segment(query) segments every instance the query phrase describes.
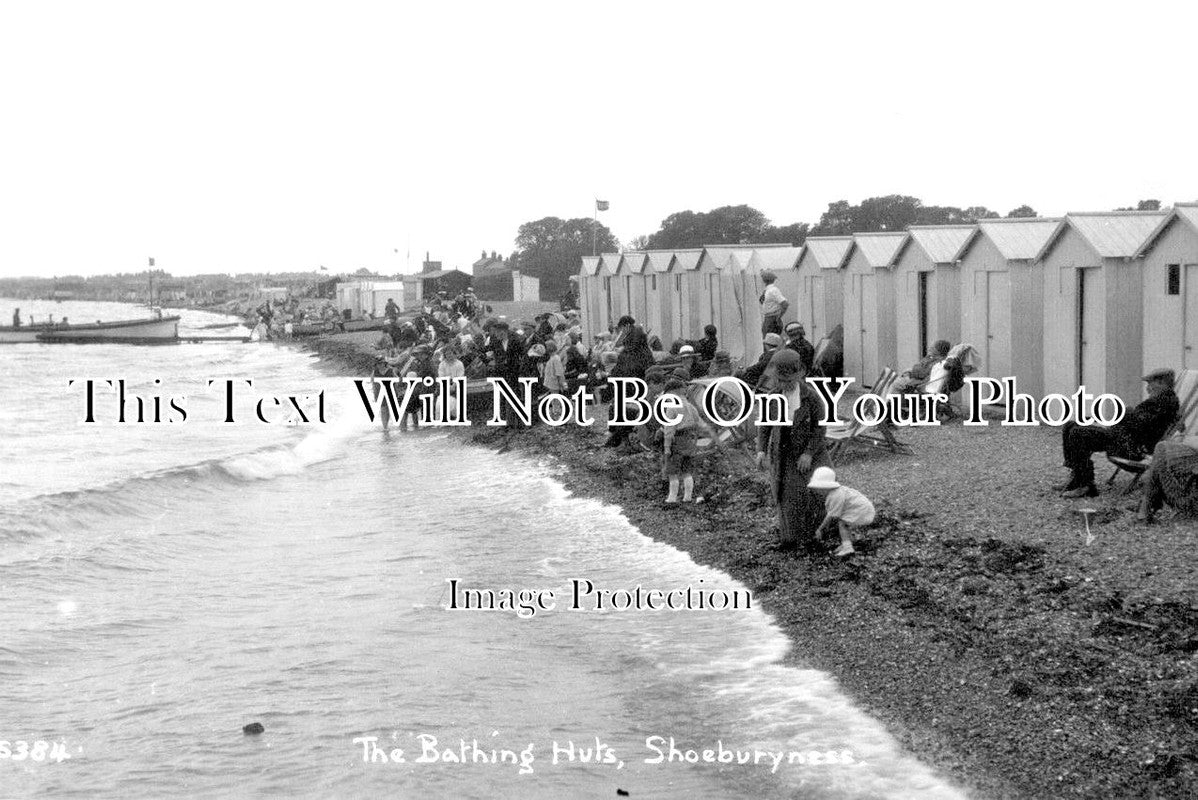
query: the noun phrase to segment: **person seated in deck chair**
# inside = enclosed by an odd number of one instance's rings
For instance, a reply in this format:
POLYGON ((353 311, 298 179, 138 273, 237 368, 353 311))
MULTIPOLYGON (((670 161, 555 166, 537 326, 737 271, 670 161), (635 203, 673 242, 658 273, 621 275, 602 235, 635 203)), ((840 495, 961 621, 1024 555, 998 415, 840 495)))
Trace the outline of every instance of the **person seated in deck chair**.
POLYGON ((1163 505, 1168 504, 1182 514, 1193 517, 1198 516, 1198 435, 1189 435, 1179 440, 1165 440, 1158 443, 1154 451, 1151 465, 1145 474, 1144 494, 1136 521, 1150 524, 1163 505))
POLYGON ((938 340, 933 345, 931 351, 900 376, 895 382, 893 389, 893 393, 911 393, 918 392, 930 379, 933 367, 947 358, 952 346, 947 340, 938 340))
POLYGON ((1175 421, 1179 411, 1179 400, 1173 390, 1175 375, 1172 369, 1158 369, 1144 376, 1143 380, 1147 383, 1149 397, 1125 415, 1122 421, 1113 426, 1085 425, 1067 421, 1062 429, 1062 442, 1065 464, 1071 471, 1070 481, 1052 488, 1062 491, 1062 496, 1070 498, 1098 496, 1098 491, 1094 483, 1094 469, 1091 459, 1092 453, 1101 452, 1126 458, 1139 459, 1151 451, 1175 421))

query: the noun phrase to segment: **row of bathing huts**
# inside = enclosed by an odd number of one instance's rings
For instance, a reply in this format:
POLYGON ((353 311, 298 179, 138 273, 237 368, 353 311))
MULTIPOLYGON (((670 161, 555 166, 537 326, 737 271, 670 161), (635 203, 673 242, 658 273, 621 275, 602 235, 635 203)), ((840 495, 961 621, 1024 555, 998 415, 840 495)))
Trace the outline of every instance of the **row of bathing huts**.
POLYGON ((1019 391, 1038 397, 1051 392, 1070 394, 1081 384, 1093 393, 1110 392, 1133 404, 1142 398, 1141 375, 1154 368, 1198 368, 1198 202, 1160 211, 1071 213, 1062 218, 991 219, 968 225, 914 226, 905 231, 808 238, 803 245, 720 245, 693 249, 612 253, 583 258, 579 284, 584 329, 591 340, 627 313, 664 342, 699 338, 708 322, 717 326, 722 347, 738 359, 753 360, 761 354, 760 273, 772 271, 790 304, 784 319, 802 321, 813 344, 843 324, 845 373, 868 386, 887 365, 902 370, 916 362, 937 339, 971 343, 980 354, 982 375, 1017 378, 1019 391))

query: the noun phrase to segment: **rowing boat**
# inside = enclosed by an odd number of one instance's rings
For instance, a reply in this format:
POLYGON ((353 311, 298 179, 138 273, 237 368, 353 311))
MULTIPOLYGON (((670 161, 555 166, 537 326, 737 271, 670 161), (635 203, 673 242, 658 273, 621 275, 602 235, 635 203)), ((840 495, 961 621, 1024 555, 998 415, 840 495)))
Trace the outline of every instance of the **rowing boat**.
POLYGON ((39 342, 62 343, 117 343, 140 344, 171 343, 179 341, 178 330, 179 316, 167 316, 158 318, 109 322, 100 322, 89 324, 73 324, 38 330, 35 339, 39 342))

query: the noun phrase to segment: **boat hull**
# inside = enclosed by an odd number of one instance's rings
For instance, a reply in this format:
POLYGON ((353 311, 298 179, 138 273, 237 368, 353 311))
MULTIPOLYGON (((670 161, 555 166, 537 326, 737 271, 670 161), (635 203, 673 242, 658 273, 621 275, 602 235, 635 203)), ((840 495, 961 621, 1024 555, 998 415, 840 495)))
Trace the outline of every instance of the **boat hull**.
POLYGON ((36 336, 36 341, 55 343, 123 343, 136 344, 169 343, 178 341, 178 316, 173 316, 144 320, 137 320, 77 325, 40 331, 36 336))
POLYGON ((32 343, 37 341, 38 334, 49 329, 38 326, 35 327, 25 326, 14 328, 10 326, 0 327, 0 344, 13 343, 32 343))

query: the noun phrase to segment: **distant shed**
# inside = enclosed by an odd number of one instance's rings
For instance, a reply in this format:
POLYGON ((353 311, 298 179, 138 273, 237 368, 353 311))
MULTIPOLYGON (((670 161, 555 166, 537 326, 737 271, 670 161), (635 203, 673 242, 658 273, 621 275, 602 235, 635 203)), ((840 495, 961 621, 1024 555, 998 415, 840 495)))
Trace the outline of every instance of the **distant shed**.
POLYGON ((1081 384, 1094 393, 1109 392, 1119 395, 1128 405, 1142 399, 1143 329, 1143 263, 1137 256, 1157 228, 1168 218, 1166 212, 1098 212, 1067 214, 1065 222, 1045 244, 1036 258, 1044 274, 1044 392, 1070 393, 1081 384))
POLYGON ((966 244, 960 258, 961 318, 961 342, 969 343, 978 351, 981 361, 979 375, 1001 378, 1009 376, 1016 377, 1020 391, 1038 397, 1043 393, 1043 301, 1044 289, 1043 272, 1032 263, 1044 245, 1063 223, 1059 218, 981 219, 976 231, 966 244))
POLYGON ((620 263, 621 257, 620 253, 606 253, 599 256, 599 263, 596 275, 596 285, 598 289, 599 298, 596 321, 596 333, 609 331, 615 324, 620 316, 617 312, 618 307, 614 295, 613 279, 620 263))
POLYGON ((581 267, 579 275, 579 302, 582 320, 584 336, 587 342, 593 342, 596 335, 602 330, 599 326, 599 320, 601 316, 600 307, 602 300, 602 290, 599 284, 598 272, 600 263, 599 256, 584 256, 581 260, 581 267))
POLYGON ((928 353, 933 342, 942 338, 956 345, 961 337, 960 272, 957 263, 965 246, 976 230, 976 225, 942 225, 938 226, 913 226, 908 229, 910 236, 903 245, 894 267, 896 299, 895 309, 897 369, 901 370, 913 364, 928 353))
POLYGON ((1160 367, 1198 369, 1198 204, 1179 204, 1151 236, 1137 256, 1143 262, 1143 369, 1147 372, 1160 367))
POLYGON ((895 330, 895 292, 893 267, 900 249, 908 237, 906 232, 857 233, 853 236, 854 246, 846 267, 847 280, 844 295, 844 377, 856 377, 860 384, 872 385, 883 367, 896 367, 895 330))
POLYGON ((804 324, 808 338, 813 344, 826 337, 837 326, 842 324, 844 319, 843 286, 844 269, 853 247, 853 240, 851 236, 835 237, 807 237, 796 264, 796 274, 799 286, 796 298, 792 299, 797 319, 804 324))

